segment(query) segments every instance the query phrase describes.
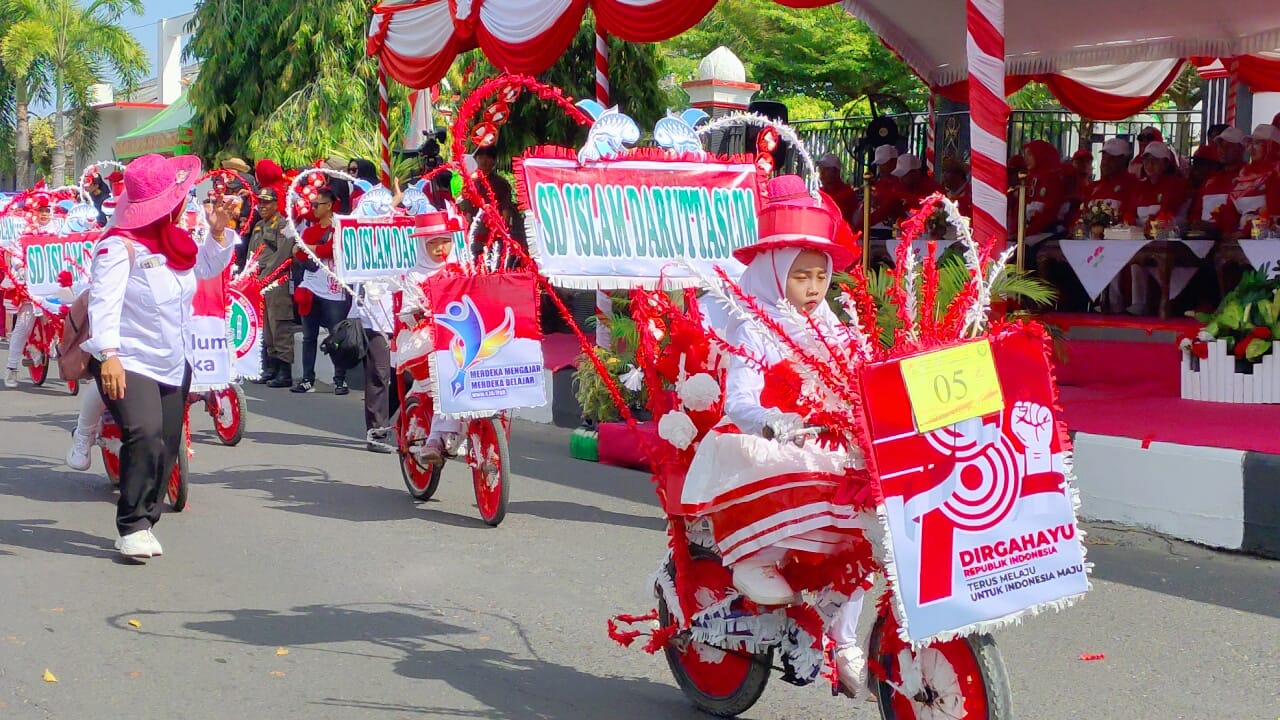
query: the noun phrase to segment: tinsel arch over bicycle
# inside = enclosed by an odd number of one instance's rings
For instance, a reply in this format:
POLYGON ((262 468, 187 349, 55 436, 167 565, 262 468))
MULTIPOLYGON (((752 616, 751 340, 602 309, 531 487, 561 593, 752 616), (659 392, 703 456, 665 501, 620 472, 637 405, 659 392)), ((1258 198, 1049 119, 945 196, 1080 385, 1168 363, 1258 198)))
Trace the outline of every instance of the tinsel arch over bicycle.
MULTIPOLYGON (((907 240, 923 235, 926 221, 940 208, 962 241, 963 256, 940 264, 934 241, 900 243, 885 298, 877 301, 857 263, 807 314, 780 297, 785 268, 772 269, 779 288, 770 299, 747 287, 760 257, 798 257, 755 246, 761 238, 822 245, 843 266, 860 252, 859 239, 834 219, 831 201, 818 193, 807 153, 790 127, 745 113, 711 121, 697 111, 666 114, 651 131, 652 145, 639 146, 644 133, 622 110, 572 98, 531 78, 506 74, 484 83, 461 107, 452 133, 454 159, 496 142, 514 103, 530 99, 554 104, 588 131, 583 147, 531 147, 513 161, 520 216, 505 215, 487 176, 451 163, 432 172, 463 172, 465 193, 488 237, 471 259, 465 221, 451 209, 413 219, 412 226, 455 235, 460 261, 420 282, 399 282, 393 307, 398 320, 392 355, 414 391, 429 397, 423 425, 449 418, 472 421, 545 402, 540 350, 534 298, 540 291, 558 307, 654 469, 653 482, 668 518, 669 543, 654 578, 655 610, 611 619, 608 634, 626 646, 647 632, 646 651, 663 653, 693 704, 719 715, 739 714, 757 700, 776 654, 786 680, 801 685, 826 676, 834 689, 856 692, 831 668, 836 649, 827 630, 849 599, 877 587, 875 630, 865 643, 873 690, 886 717, 1009 717, 1009 686, 990 631, 1075 602, 1088 590, 1088 571, 1070 476, 1070 444, 1061 422, 1046 331, 1033 321, 991 315, 992 296, 1010 260, 994 238, 976 239, 954 205, 935 195, 904 227, 907 240), (642 433, 617 380, 553 289, 626 291, 638 333, 627 388, 643 388, 657 434, 642 433), (829 525, 790 544, 776 569, 801 595, 777 606, 754 602, 734 582, 734 562, 766 544, 757 531, 775 532, 815 508, 829 525), (754 399, 769 420, 767 438, 742 431, 727 420, 726 374, 748 367, 760 381, 754 399), (703 149, 706 134, 739 123, 757 126, 757 146, 744 155, 718 156, 703 149), (798 149, 807 178, 772 178, 780 140, 798 149), (517 240, 510 222, 523 222, 527 248, 517 240), (945 291, 941 278, 959 276, 959 291, 945 291), (739 342, 743 331, 760 340, 754 351, 739 342), (802 506, 785 507, 786 497, 807 499, 802 506)), ((411 232, 375 218, 340 218, 332 258, 307 255, 342 285, 410 274, 416 263, 411 232)), ((411 494, 429 498, 440 478, 420 463, 402 428, 398 445, 411 494)), ((506 451, 470 458, 484 519, 486 491, 506 484, 482 480, 483 470, 508 461, 506 451)), ((290 211, 310 181, 302 176, 290 193, 290 211)))

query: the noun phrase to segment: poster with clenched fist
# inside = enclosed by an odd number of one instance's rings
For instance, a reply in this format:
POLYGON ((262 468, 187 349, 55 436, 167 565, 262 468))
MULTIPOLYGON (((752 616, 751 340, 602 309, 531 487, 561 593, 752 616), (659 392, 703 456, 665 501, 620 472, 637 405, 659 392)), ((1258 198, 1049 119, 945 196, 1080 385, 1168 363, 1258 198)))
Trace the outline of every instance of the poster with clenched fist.
POLYGON ((1054 410, 1056 399, 1049 365, 1047 340, 1039 326, 1015 327, 992 336, 980 352, 955 353, 958 358, 922 364, 939 377, 913 377, 900 359, 869 366, 863 373, 864 410, 871 437, 871 456, 881 483, 886 539, 894 561, 898 619, 911 642, 922 643, 940 635, 993 629, 1029 610, 1062 606, 1088 591, 1088 574, 1068 480, 1069 438, 1054 410), (973 406, 979 414, 921 433, 926 408, 934 414, 978 391, 976 379, 985 378, 991 395, 1002 399, 997 408, 973 406), (912 385, 934 390, 928 398, 908 391, 912 385))

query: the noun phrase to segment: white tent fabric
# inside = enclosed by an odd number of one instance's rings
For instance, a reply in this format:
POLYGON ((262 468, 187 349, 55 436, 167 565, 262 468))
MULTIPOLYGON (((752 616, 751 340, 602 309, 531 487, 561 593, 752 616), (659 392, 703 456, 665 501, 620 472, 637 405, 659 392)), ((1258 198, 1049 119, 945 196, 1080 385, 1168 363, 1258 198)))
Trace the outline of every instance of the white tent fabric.
MULTIPOLYGON (((1005 3, 1005 26, 1007 75, 1040 75, 1090 67, 1188 58, 1192 56, 1225 57, 1263 53, 1280 48, 1280 3, 1275 0, 1165 0, 1159 4, 1143 0, 1083 0, 1036 2, 1029 0, 1011 0, 1005 3)), ((966 0, 845 0, 841 6, 870 26, 931 85, 944 86, 967 79, 965 39, 966 0)))

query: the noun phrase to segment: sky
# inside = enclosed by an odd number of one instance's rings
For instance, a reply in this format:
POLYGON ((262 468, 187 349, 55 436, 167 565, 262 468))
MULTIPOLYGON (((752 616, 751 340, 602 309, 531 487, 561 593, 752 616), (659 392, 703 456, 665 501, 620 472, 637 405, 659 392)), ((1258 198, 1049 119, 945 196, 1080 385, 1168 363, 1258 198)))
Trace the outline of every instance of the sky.
POLYGON ((122 19, 122 24, 131 31, 147 51, 151 61, 151 67, 146 77, 152 77, 155 73, 155 55, 157 51, 158 41, 156 23, 163 18, 178 16, 193 10, 197 0, 144 0, 145 11, 142 16, 128 15, 122 19))

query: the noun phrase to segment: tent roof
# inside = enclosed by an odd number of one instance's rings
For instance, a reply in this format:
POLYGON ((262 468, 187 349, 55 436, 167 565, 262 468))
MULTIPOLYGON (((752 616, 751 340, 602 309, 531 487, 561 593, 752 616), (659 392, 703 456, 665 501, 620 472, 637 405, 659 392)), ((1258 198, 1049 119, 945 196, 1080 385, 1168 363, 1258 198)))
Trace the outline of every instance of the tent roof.
POLYGON ((185 147, 189 138, 189 126, 193 116, 193 112, 184 93, 173 103, 134 130, 116 138, 115 145, 115 153, 118 159, 125 160, 153 152, 162 154, 177 155, 185 147))
MULTIPOLYGON (((1004 4, 1007 69, 1008 75, 1038 75, 1077 68, 1199 56, 1220 57, 1255 54, 1280 48, 1280 3, 1273 0, 1166 0, 1155 5, 1147 0, 1084 0, 1058 1, 1007 0, 1004 4)), ((966 0, 844 0, 843 7, 868 25, 931 85, 944 86, 966 79, 966 0)))

